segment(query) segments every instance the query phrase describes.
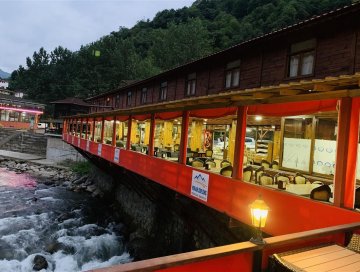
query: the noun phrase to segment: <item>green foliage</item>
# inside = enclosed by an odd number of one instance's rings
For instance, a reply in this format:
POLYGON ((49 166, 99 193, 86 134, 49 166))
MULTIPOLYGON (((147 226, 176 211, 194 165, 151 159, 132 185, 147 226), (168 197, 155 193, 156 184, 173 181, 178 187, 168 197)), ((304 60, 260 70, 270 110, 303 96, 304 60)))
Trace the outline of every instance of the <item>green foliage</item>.
POLYGON ((49 53, 42 48, 26 59, 26 67, 21 66, 11 74, 10 88, 23 90, 30 98, 40 102, 45 103, 71 96, 85 98, 117 88, 120 82, 124 80, 140 80, 154 75, 163 71, 226 48, 240 42, 289 25, 310 17, 351 3, 352 0, 202 0, 196 0, 191 7, 174 10, 165 10, 158 13, 153 20, 140 21, 131 29, 120 27, 118 31, 113 32, 90 44, 83 46, 76 53, 60 46, 49 53), (94 51, 100 51, 100 56, 94 56, 94 51))
POLYGON ((82 161, 84 162, 72 162, 70 169, 74 172, 80 175, 85 175, 89 173, 91 169, 91 163, 87 161, 82 161))

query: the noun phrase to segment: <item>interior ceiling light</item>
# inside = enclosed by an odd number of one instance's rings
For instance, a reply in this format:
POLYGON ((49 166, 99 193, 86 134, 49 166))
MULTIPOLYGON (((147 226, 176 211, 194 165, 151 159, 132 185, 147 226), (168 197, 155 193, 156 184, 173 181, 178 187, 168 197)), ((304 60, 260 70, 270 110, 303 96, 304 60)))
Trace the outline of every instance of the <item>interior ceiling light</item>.
POLYGON ((246 132, 251 132, 253 130, 250 128, 246 128, 246 132))
POLYGON ((255 119, 256 121, 260 121, 264 118, 261 116, 255 116, 255 119))
POLYGON ((204 122, 207 122, 208 120, 209 119, 204 119, 204 122))

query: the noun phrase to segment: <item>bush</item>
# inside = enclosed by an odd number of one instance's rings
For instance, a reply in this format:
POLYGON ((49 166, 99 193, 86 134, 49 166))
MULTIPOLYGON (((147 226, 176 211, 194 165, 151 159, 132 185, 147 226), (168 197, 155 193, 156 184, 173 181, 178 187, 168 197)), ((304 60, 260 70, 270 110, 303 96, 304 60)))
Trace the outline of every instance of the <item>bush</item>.
POLYGON ((70 167, 72 171, 76 173, 81 175, 85 175, 89 173, 91 168, 91 166, 90 162, 86 161, 82 161, 84 162, 76 162, 72 163, 71 167, 70 167))

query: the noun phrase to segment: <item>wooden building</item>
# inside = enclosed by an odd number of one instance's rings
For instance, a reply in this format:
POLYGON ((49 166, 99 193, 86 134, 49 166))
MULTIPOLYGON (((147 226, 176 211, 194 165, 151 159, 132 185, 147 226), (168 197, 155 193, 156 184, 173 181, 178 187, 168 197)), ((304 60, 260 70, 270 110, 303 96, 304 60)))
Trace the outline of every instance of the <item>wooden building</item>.
MULTIPOLYGON (((65 120, 63 139, 83 151, 159 183, 183 195, 226 214, 244 223, 251 224, 248 206, 260 193, 271 208, 271 217, 264 229, 269 235, 275 236, 360 222, 360 195, 359 130, 360 98, 360 3, 348 6, 242 43, 228 49, 170 70, 152 77, 87 100, 93 106, 90 114, 71 116, 65 120), (321 198, 315 197, 321 188, 321 198)), ((230 259, 242 267, 244 271, 261 271, 254 268, 252 260, 257 258, 253 251, 265 249, 242 244, 238 249, 218 249, 208 253, 204 259, 218 258, 207 262, 197 263, 175 271, 203 271, 198 267, 225 266, 230 259)), ((295 247, 291 243, 302 243, 300 235, 268 241, 272 243, 264 252, 267 257, 275 247, 295 247)), ((184 259, 175 264, 164 258, 156 268, 164 268, 163 261, 175 265, 185 264, 184 259)), ((312 233, 307 236, 311 244, 319 243, 319 238, 312 233)), ((192 263, 203 259, 194 253, 192 263)), ((322 240, 332 242, 335 238, 327 236, 322 240)), ((345 228, 337 227, 341 237, 345 228)), ((347 228, 360 228, 359 223, 347 228)), ((133 267, 134 271, 141 268, 140 264, 133 267)), ((325 230, 323 235, 328 235, 331 230, 325 230)), ((237 271, 235 267, 227 271, 237 271)))

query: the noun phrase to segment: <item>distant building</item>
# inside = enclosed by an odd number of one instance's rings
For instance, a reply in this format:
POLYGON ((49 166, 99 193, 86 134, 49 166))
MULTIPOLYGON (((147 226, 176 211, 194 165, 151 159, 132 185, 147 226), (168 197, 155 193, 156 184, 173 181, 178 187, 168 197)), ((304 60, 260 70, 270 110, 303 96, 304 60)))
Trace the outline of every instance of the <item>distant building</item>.
POLYGON ((55 119, 59 119, 64 117, 73 115, 80 114, 88 113, 91 106, 91 105, 85 102, 81 99, 73 97, 69 98, 64 99, 51 102, 51 104, 54 104, 54 108, 53 117, 55 119))
POLYGON ((7 89, 9 84, 6 80, 0 78, 0 89, 7 89))
POLYGON ((23 129, 36 129, 40 115, 42 114, 46 105, 37 103, 12 95, 0 92, 0 127, 12 128, 23 129))

